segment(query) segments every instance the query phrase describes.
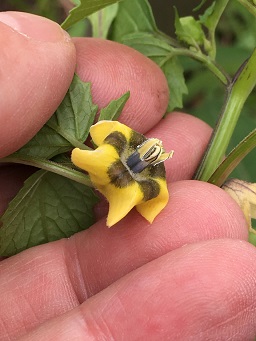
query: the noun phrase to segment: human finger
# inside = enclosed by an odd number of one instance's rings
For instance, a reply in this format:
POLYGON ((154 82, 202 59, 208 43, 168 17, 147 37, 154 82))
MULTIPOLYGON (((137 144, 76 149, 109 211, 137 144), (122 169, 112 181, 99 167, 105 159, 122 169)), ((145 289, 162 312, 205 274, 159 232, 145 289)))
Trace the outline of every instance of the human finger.
POLYGON ((248 239, 248 228, 243 213, 233 199, 221 189, 213 185, 197 181, 180 181, 169 185, 170 198, 166 207, 155 219, 152 226, 134 210, 110 229, 106 228, 106 217, 101 219, 89 229, 81 234, 76 234, 69 241, 75 244, 69 250, 75 249, 78 257, 89 295, 93 295, 127 273, 155 258, 159 257, 168 252, 188 244, 195 243, 199 241, 219 238, 248 239))
POLYGON ((175 112, 169 114, 154 127, 145 134, 149 137, 155 137, 161 140, 166 151, 173 150, 175 151, 173 157, 165 162, 166 173, 167 181, 170 182, 188 179, 191 179, 197 168, 202 158, 210 138, 212 130, 206 123, 194 116, 179 112, 175 112))
POLYGON ((169 92, 166 79, 159 67, 153 62, 135 50, 127 46, 114 42, 101 39, 89 38, 74 38, 77 54, 77 69, 76 71, 82 80, 91 82, 94 102, 98 104, 100 108, 105 107, 111 100, 119 97, 130 90, 130 97, 120 117, 120 121, 143 133, 153 127, 162 117, 166 112, 169 96, 169 92))
POLYGON ((145 339, 150 340, 208 340, 224 340, 231 339, 235 341, 254 339, 256 331, 255 313, 256 305, 255 295, 256 267, 255 262, 251 261, 256 257, 256 252, 253 246, 240 241, 225 239, 189 245, 167 254, 130 273, 78 307, 67 313, 45 323, 21 339, 23 341, 30 341, 53 340, 57 338, 62 340, 81 339, 111 339, 118 340, 122 339, 133 340, 145 339))
POLYGON ((1 52, 0 57, 1 71, 0 86, 1 84, 0 105, 0 157, 3 157, 15 151, 27 142, 37 132, 53 113, 60 103, 64 96, 72 79, 75 67, 75 50, 72 42, 67 33, 62 30, 59 25, 47 19, 27 13, 13 12, 0 12, 0 28, 1 36, 0 40, 1 52))
POLYGON ((246 223, 242 213, 234 202, 220 189, 209 184, 193 181, 173 183, 170 202, 166 209, 151 226, 135 212, 110 229, 106 228, 104 218, 86 231, 79 233, 67 240, 62 240, 30 249, 0 263, 0 306, 2 325, 0 322, 0 335, 13 335, 33 328, 46 320, 59 315, 77 306, 82 302, 93 296, 127 274, 151 261, 187 244, 209 239, 216 239, 226 237, 236 239, 247 239, 246 223))

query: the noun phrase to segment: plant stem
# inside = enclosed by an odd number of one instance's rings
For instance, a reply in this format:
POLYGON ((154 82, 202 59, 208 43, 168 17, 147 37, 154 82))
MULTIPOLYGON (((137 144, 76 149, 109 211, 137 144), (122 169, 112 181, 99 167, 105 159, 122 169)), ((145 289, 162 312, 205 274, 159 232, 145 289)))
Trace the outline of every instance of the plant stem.
POLYGON ((176 39, 171 37, 165 33, 159 30, 156 30, 158 31, 154 33, 154 36, 159 39, 166 42, 168 44, 172 46, 173 47, 177 48, 181 48, 182 46, 176 39))
POLYGON ((78 171, 63 165, 62 164, 47 160, 43 159, 35 159, 30 157, 17 155, 16 156, 15 153, 11 155, 0 159, 0 163, 14 163, 23 164, 36 167, 39 168, 52 172, 65 177, 72 180, 90 187, 94 187, 93 186, 88 176, 78 171))
POLYGON ((229 1, 230 0, 217 0, 216 2, 215 0, 214 8, 212 14, 209 16, 207 24, 207 27, 209 31, 209 39, 211 43, 211 49, 209 53, 209 55, 214 61, 216 57, 216 47, 215 34, 216 28, 219 22, 220 18, 224 11, 229 1))
POLYGON ((240 142, 230 153, 226 158, 220 165, 212 175, 208 181, 208 182, 216 185, 217 186, 222 186, 222 185, 226 180, 229 175, 241 161, 244 157, 256 147, 256 129, 253 131, 240 142))
POLYGON ((249 2, 248 0, 238 0, 249 12, 255 16, 256 16, 256 4, 254 1, 254 4, 249 2))
POLYGON ((84 150, 90 150, 92 149, 83 143, 79 141, 72 136, 67 133, 58 127, 52 125, 50 121, 49 122, 48 120, 47 125, 55 131, 60 135, 66 139, 74 148, 76 147, 81 149, 84 150))
POLYGON ((251 56, 240 68, 235 76, 231 85, 228 89, 228 96, 223 111, 215 128, 207 150, 199 167, 194 178, 203 181, 208 181, 213 172, 214 172, 220 163, 224 156, 242 109, 247 98, 256 84, 256 49, 251 56))
POLYGON ((209 55, 202 53, 202 51, 185 48, 175 39, 171 37, 160 31, 157 32, 156 35, 160 40, 163 40, 167 43, 172 47, 172 55, 180 56, 186 56, 191 58, 203 64, 226 86, 230 84, 231 80, 228 74, 218 66, 215 60, 216 55, 216 51, 215 32, 216 28, 221 16, 227 5, 229 0, 216 0, 212 14, 208 17, 207 27, 209 31, 209 37, 211 45, 211 49, 209 55))
POLYGON ((223 85, 227 86, 230 84, 231 80, 228 74, 217 65, 214 60, 202 53, 203 52, 189 50, 184 48, 177 48, 173 50, 173 54, 179 56, 177 55, 187 56, 201 63, 205 66, 221 81, 223 85))

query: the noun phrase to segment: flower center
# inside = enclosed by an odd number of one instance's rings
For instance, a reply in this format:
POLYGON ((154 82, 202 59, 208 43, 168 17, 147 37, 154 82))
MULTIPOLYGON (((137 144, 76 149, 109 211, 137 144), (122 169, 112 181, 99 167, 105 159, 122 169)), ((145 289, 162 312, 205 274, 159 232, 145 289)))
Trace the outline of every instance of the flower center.
POLYGON ((165 153, 164 152, 162 145, 162 141, 159 140, 154 138, 150 138, 145 141, 141 144, 137 146, 136 151, 129 156, 126 162, 127 165, 131 171, 135 173, 139 173, 143 171, 144 169, 150 165, 156 165, 164 161, 172 155, 165 153))

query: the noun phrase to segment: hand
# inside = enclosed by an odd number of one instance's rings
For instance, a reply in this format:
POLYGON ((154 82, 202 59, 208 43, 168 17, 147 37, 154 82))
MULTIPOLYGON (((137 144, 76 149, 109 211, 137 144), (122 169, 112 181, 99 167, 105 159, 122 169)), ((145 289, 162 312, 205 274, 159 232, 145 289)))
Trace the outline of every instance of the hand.
MULTIPOLYGON (((33 248, 0 262, 0 340, 68 340, 245 340, 253 340, 256 333, 255 310, 256 252, 254 247, 247 243, 247 227, 242 213, 234 201, 222 190, 210 184, 189 180, 194 172, 209 139, 211 131, 206 124, 194 117, 181 113, 173 113, 161 120, 167 106, 168 92, 165 78, 155 64, 130 48, 108 41, 82 38, 71 41, 56 24, 45 19, 26 14, 10 14, 0 13, 1 46, 0 61, 1 100, 0 153, 2 157, 16 150, 29 140, 51 116, 63 97, 71 81, 76 63, 78 75, 85 81, 91 81, 94 101, 101 107, 130 89, 131 95, 120 120, 150 137, 161 138, 167 151, 174 148, 176 154, 166 165, 171 197, 168 205, 151 226, 134 210, 118 224, 110 229, 105 227, 105 217, 99 218, 98 222, 89 229, 70 238, 33 248), (12 25, 19 33, 5 24, 12 25)), ((1 212, 5 209, 8 201, 15 195, 29 171, 23 166, 6 165, 0 168, 1 194, 1 212)))

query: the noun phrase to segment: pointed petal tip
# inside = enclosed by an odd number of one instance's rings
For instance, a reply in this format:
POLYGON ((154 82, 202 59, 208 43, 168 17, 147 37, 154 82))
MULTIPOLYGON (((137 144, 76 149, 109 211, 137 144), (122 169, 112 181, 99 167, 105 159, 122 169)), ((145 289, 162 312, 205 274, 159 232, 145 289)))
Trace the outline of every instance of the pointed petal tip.
POLYGON ((125 213, 121 216, 110 214, 109 213, 106 221, 106 225, 109 229, 110 228, 115 225, 121 220, 122 220, 124 216, 128 214, 130 212, 126 212, 128 213, 125 213))
POLYGON ((107 226, 110 227, 114 225, 126 216, 132 209, 135 206, 142 202, 143 198, 143 194, 138 184, 136 182, 124 188, 118 188, 112 185, 108 186, 108 190, 106 192, 106 187, 103 194, 109 202, 109 210, 107 220, 107 226))
POLYGON ((82 168, 81 165, 81 159, 83 159, 87 152, 87 151, 79 149, 80 148, 75 148, 72 150, 71 157, 71 161, 78 167, 82 168))
POLYGON ((169 199, 169 195, 167 187, 166 181, 160 180, 158 180, 159 183, 161 187, 161 189, 160 193, 157 197, 150 200, 142 203, 136 206, 137 211, 151 224, 152 224, 154 220, 161 211, 165 208, 168 203, 169 199))

